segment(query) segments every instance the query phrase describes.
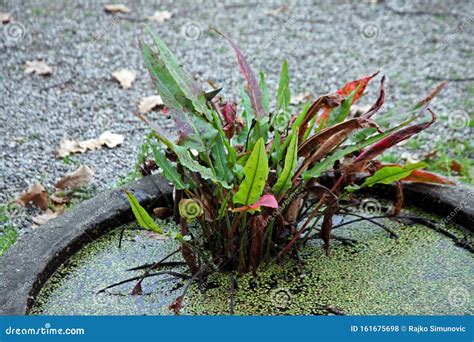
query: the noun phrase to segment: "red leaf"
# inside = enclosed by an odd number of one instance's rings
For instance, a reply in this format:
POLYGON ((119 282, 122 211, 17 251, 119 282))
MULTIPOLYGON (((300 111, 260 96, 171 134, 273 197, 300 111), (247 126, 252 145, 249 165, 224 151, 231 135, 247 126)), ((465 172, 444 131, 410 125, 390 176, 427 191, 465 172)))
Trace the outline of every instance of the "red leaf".
POLYGON ((228 36, 218 30, 214 30, 218 33, 224 37, 232 47, 236 54, 240 70, 247 81, 247 91, 249 95, 253 109, 255 110, 255 114, 257 118, 262 118, 265 116, 265 112, 263 108, 261 92, 256 78, 250 66, 247 62, 244 55, 240 49, 228 36))
POLYGON ((412 182, 429 183, 446 184, 452 185, 456 184, 448 179, 436 174, 426 171, 417 169, 419 170, 417 170, 412 171, 412 172, 409 176, 402 179, 401 180, 401 181, 406 182, 412 182))
POLYGON ((131 295, 142 295, 143 293, 143 291, 141 285, 141 280, 138 282, 137 282, 132 291, 131 295))
MULTIPOLYGON (((355 89, 360 86, 352 101, 352 104, 356 102, 362 95, 371 79, 375 77, 379 72, 378 70, 377 72, 369 76, 363 77, 363 78, 346 83, 343 87, 339 89, 336 93, 345 97, 349 96, 355 89)), ((317 118, 317 125, 323 120, 328 120, 330 111, 331 113, 331 108, 325 108, 322 114, 317 118)))
POLYGON ((270 194, 266 194, 261 197, 258 201, 253 204, 244 206, 237 208, 231 210, 234 212, 239 212, 251 210, 256 210, 260 208, 261 206, 273 208, 278 208, 278 203, 274 195, 270 194))
POLYGON ((436 119, 436 115, 431 111, 432 118, 430 121, 423 123, 413 125, 402 129, 382 139, 378 142, 370 146, 357 157, 354 162, 353 166, 355 169, 355 171, 360 171, 366 163, 382 153, 389 148, 407 139, 423 130, 427 128, 434 123, 436 119))

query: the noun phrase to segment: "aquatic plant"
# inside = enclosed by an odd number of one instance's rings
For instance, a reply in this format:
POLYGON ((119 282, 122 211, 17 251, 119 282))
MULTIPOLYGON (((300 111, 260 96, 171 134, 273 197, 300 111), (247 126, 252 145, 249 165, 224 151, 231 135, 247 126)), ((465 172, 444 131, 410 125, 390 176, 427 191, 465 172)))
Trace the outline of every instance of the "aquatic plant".
MULTIPOLYGON (((239 47, 226 35, 217 31, 230 45, 236 54, 239 67, 247 83, 242 90, 240 104, 222 99, 219 88, 204 92, 185 71, 163 41, 149 28, 156 50, 141 40, 140 45, 144 60, 158 92, 165 104, 167 112, 175 121, 178 135, 175 141, 143 115, 139 117, 151 126, 152 132, 149 136, 154 165, 175 188, 175 217, 180 226, 180 232, 172 235, 182 242, 181 252, 194 277, 206 266, 219 270, 256 271, 260 264, 296 252, 311 237, 318 236, 323 240, 325 252, 329 253, 333 217, 338 212, 340 199, 351 198, 352 192, 380 183, 397 185, 397 202, 391 214, 396 215, 403 205, 402 183, 407 181, 449 183, 446 179, 422 170, 427 164, 385 165, 376 159, 386 150, 431 126, 436 120, 435 113, 427 106, 446 84, 441 83, 427 96, 406 111, 406 121, 391 124, 383 129, 374 121, 374 116, 383 106, 385 99, 385 77, 381 77, 377 98, 367 110, 356 111, 353 106, 365 93, 367 86, 379 73, 375 73, 347 83, 334 93, 325 94, 306 104, 297 113, 291 103, 288 63, 284 62, 281 70, 276 97, 271 99, 263 72, 256 76, 239 47), (332 181, 322 181, 329 177, 332 181)), ((140 225, 161 234, 162 230, 140 206, 131 193, 127 193, 140 225)))

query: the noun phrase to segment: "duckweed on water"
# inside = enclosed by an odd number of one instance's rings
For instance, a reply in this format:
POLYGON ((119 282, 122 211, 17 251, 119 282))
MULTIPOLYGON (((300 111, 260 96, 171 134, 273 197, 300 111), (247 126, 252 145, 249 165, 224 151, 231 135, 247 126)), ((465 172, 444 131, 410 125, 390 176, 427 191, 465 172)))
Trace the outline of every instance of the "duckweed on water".
MULTIPOLYGON (((254 277, 250 274, 236 276, 235 313, 257 315, 290 314, 294 315, 343 313, 356 315, 455 314, 473 314, 472 301, 474 265, 472 253, 455 245, 452 240, 424 226, 418 225, 406 226, 386 221, 399 235, 399 239, 390 239, 383 229, 361 222, 333 230, 336 235, 357 240, 357 244, 353 247, 334 242, 329 258, 325 256, 319 243, 315 241, 301 252, 303 264, 289 258, 280 264, 274 263, 254 277)), ((141 314, 156 315, 171 314, 168 306, 182 291, 183 282, 164 276, 147 279, 143 284, 144 295, 138 296, 129 295, 135 282, 125 284, 101 294, 96 294, 99 289, 123 279, 139 274, 125 270, 138 265, 156 261, 177 248, 174 242, 150 239, 143 231, 127 230, 122 249, 118 249, 118 229, 84 248, 70 259, 68 263, 59 269, 42 290, 35 306, 31 309, 31 314, 141 314)), ((229 274, 213 273, 201 289, 196 285, 191 287, 185 299, 183 314, 229 314, 229 274)), ((448 228, 459 236, 472 235, 456 228, 448 228)))

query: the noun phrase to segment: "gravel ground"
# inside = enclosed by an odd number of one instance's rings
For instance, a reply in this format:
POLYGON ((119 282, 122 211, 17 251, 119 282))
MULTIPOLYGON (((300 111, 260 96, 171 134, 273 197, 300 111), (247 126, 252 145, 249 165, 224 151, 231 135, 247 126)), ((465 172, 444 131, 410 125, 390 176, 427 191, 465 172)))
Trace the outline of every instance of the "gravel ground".
MULTIPOLYGON (((0 110, 1 162, 0 196, 3 203, 9 202, 37 180, 48 188, 64 174, 73 170, 81 163, 96 169, 92 192, 111 187, 132 170, 140 144, 148 129, 133 116, 140 97, 155 94, 137 47, 137 39, 144 36, 145 18, 157 10, 173 12, 172 19, 161 24, 151 23, 190 72, 201 82, 211 80, 224 87, 228 98, 236 97, 242 78, 235 64, 235 57, 223 40, 209 31, 214 26, 226 32, 238 42, 253 67, 266 73, 271 91, 275 91, 280 65, 285 57, 289 60, 292 91, 298 93, 308 91, 315 95, 335 90, 347 81, 380 70, 388 76, 387 103, 403 107, 422 97, 442 79, 453 80, 432 107, 442 119, 424 135, 428 141, 456 136, 462 139, 472 139, 472 132, 465 121, 472 112, 474 39, 474 3, 470 1, 353 1, 291 1, 286 11, 274 12, 285 2, 269 1, 262 4, 249 1, 123 1, 132 11, 118 18, 105 13, 102 1, 0 1, 0 11, 11 13, 14 22, 3 26, 0 32, 0 110), (123 146, 74 155, 72 165, 55 158, 55 150, 61 138, 66 137, 82 140, 97 137, 106 130, 125 135, 123 146), (130 89, 124 90, 111 78, 111 73, 121 67, 137 70, 137 79, 130 89), (43 59, 53 68, 53 74, 47 77, 24 74, 25 61, 43 59)), ((10 222, 23 234, 31 228, 31 216, 37 212, 31 209, 14 211, 10 222)), ((155 113, 150 116, 162 125, 171 126, 163 114, 155 113)), ((373 101, 378 85, 374 85, 361 103, 373 101)))

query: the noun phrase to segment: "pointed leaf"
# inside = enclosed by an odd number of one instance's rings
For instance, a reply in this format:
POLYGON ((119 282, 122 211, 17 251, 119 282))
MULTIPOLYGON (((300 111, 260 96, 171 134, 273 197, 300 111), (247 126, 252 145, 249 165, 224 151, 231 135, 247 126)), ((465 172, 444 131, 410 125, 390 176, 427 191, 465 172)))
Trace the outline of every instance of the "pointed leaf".
POLYGON ((188 185, 184 183, 181 176, 178 172, 175 166, 171 164, 171 163, 166 157, 164 153, 158 149, 156 145, 152 144, 151 145, 155 163, 162 169, 162 173, 165 178, 169 181, 173 183, 177 190, 187 189, 188 185))
POLYGON ((376 184, 390 184, 404 178, 409 176, 415 169, 425 168, 428 164, 421 162, 418 163, 410 164, 404 166, 400 165, 395 165, 385 166, 381 168, 377 171, 371 176, 365 179, 364 183, 359 186, 352 186, 347 188, 348 191, 351 192, 367 187, 371 187, 376 184))
POLYGON ((297 165, 297 161, 298 131, 292 133, 290 142, 289 143, 286 154, 284 167, 277 181, 273 187, 271 191, 278 196, 287 190, 291 187, 291 180, 294 174, 294 171, 297 165))
POLYGON ((213 170, 209 168, 202 165, 192 157, 187 149, 177 145, 173 145, 173 150, 178 157, 180 163, 184 167, 193 172, 199 173, 203 179, 207 179, 226 188, 231 188, 226 181, 217 177, 213 170))
POLYGON ((232 209, 233 212, 240 212, 247 211, 260 210, 261 206, 273 208, 278 208, 278 203, 276 199, 273 195, 269 194, 266 194, 261 197, 258 201, 253 204, 244 206, 237 208, 232 209))
POLYGON ((455 183, 446 178, 436 174, 423 170, 414 170, 410 175, 400 180, 403 182, 413 182, 430 183, 445 184, 454 185, 455 183))
POLYGON ((238 46, 226 35, 216 30, 216 32, 223 36, 228 42, 236 53, 237 58, 240 70, 247 81, 247 89, 253 109, 254 109, 256 118, 259 119, 264 118, 266 114, 262 103, 262 95, 258 83, 252 70, 250 66, 247 62, 245 57, 238 46))
POLYGON ((204 93, 186 73, 181 67, 175 56, 171 52, 166 45, 156 34, 151 28, 147 26, 147 29, 153 40, 158 50, 158 57, 162 60, 170 74, 178 85, 181 90, 185 95, 187 99, 191 101, 194 108, 198 113, 202 113, 207 119, 207 120, 212 122, 212 116, 208 107, 204 93))
POLYGON ((140 204, 133 194, 128 191, 125 191, 126 194, 134 215, 137 220, 139 225, 143 228, 154 232, 159 234, 163 234, 163 229, 157 225, 157 224, 153 219, 147 212, 140 204))
POLYGON ((247 205, 254 203, 261 197, 268 175, 268 159, 265 150, 264 140, 261 137, 256 143, 250 156, 244 168, 244 173, 245 177, 239 187, 238 191, 233 198, 233 203, 247 205))
POLYGON ((289 106, 291 97, 291 93, 289 87, 288 63, 286 59, 285 60, 282 66, 278 87, 277 98, 277 111, 282 109, 287 110, 289 106))

